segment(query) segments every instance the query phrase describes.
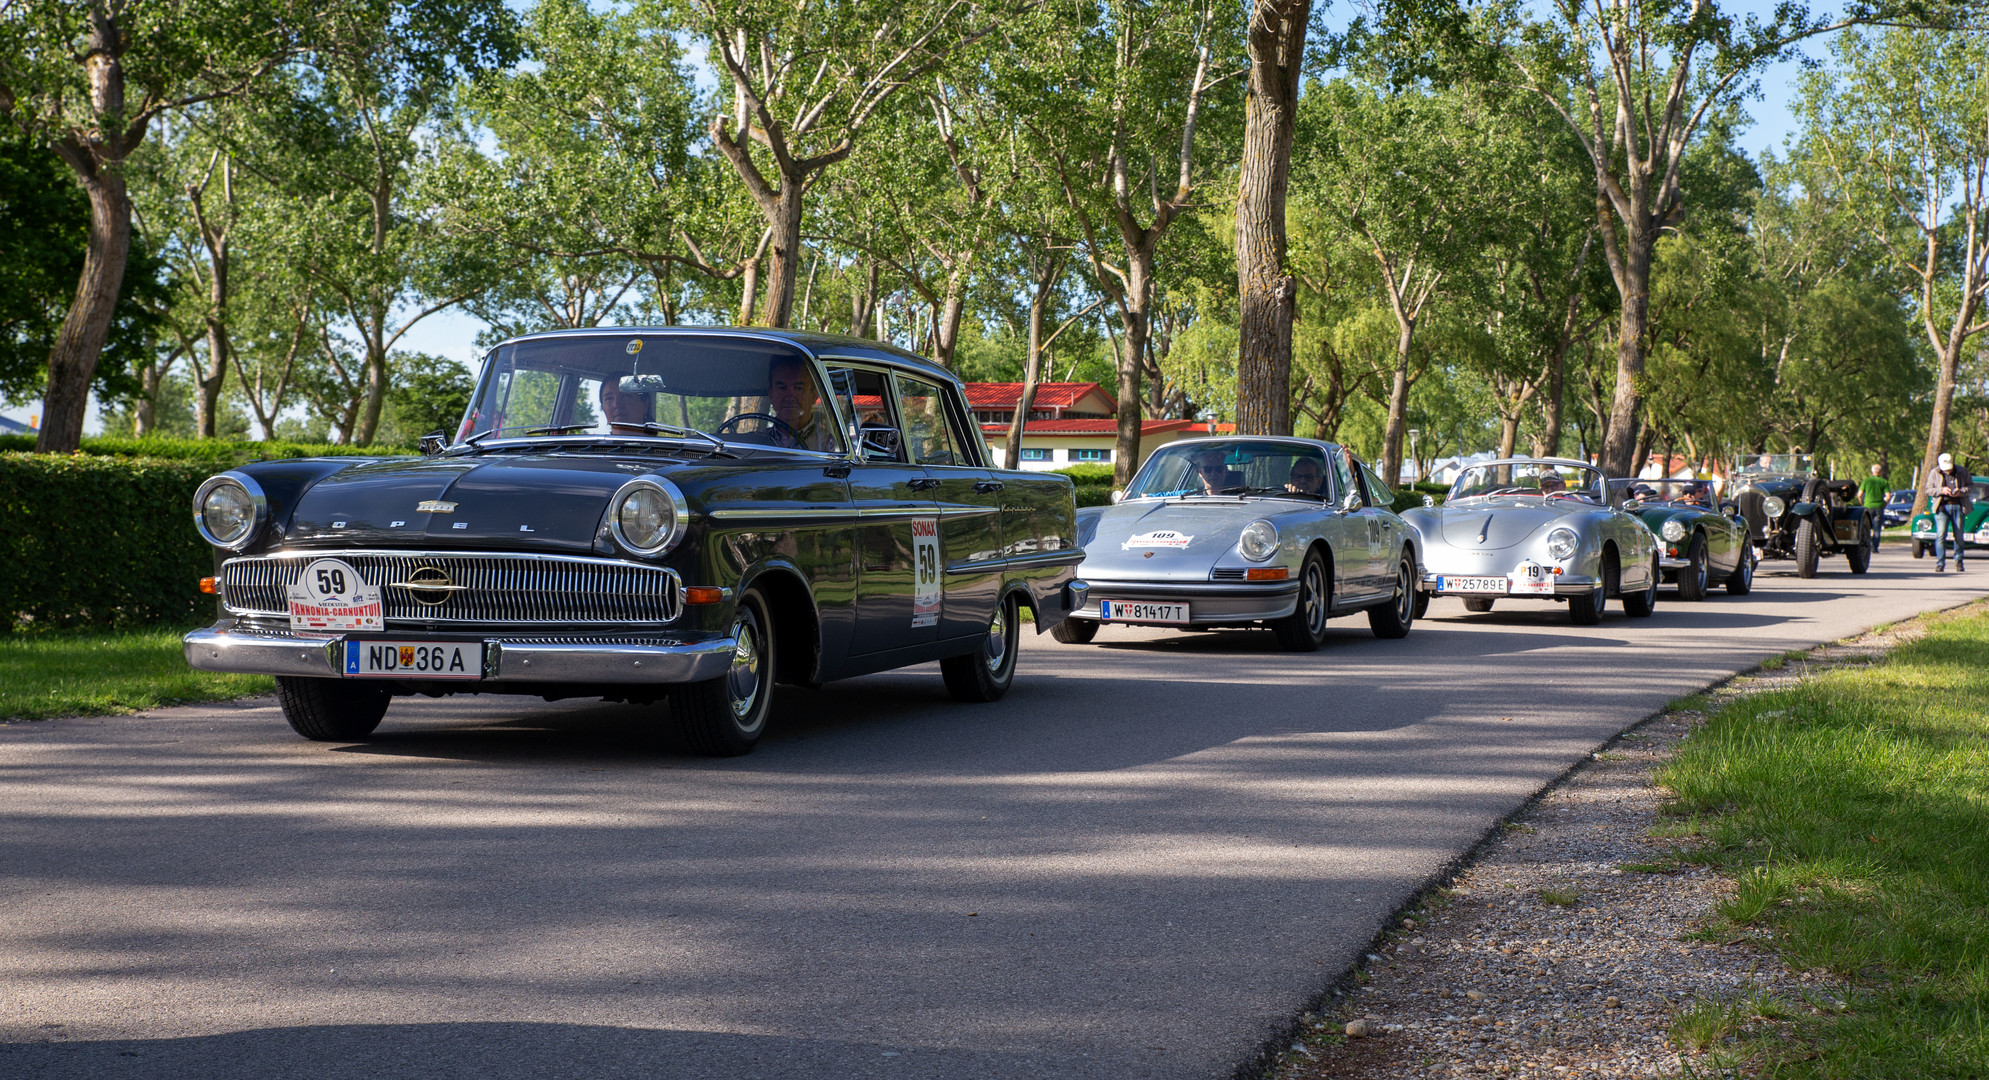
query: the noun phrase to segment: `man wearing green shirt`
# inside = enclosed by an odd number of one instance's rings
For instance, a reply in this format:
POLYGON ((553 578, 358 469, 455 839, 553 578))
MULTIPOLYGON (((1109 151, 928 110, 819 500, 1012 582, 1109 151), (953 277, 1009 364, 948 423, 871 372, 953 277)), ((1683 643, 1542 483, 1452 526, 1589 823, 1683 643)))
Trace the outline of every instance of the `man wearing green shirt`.
POLYGON ((1869 467, 1871 475, 1860 482, 1859 487, 1863 505, 1874 524, 1873 548, 1877 548, 1880 534, 1882 530, 1883 511, 1891 486, 1888 480, 1881 475, 1881 466, 1875 463, 1869 467))

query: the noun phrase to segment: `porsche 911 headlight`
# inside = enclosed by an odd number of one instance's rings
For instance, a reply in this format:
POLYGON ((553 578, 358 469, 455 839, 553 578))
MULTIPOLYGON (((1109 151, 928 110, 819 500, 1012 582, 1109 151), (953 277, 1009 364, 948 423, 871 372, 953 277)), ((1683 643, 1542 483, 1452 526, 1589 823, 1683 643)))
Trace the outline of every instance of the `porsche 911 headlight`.
POLYGON ((196 528, 208 542, 225 550, 239 551, 251 541, 266 515, 266 500, 260 487, 247 476, 229 473, 209 478, 196 492, 193 509, 196 528))
POLYGON ((1559 527, 1552 530, 1546 538, 1546 549, 1555 560, 1565 560, 1574 554, 1578 546, 1578 536, 1573 530, 1563 527, 1559 527))
POLYGON ((1763 500, 1762 507, 1764 515, 1771 520, 1780 518, 1786 509, 1786 504, 1783 499, 1773 496, 1768 496, 1763 500))
POLYGON ((638 478, 620 488, 611 504, 609 528, 622 547, 637 555, 654 556, 668 551, 681 539, 686 525, 687 510, 681 493, 666 481, 638 478))
POLYGON ((1681 522, 1676 519, 1669 519, 1662 525, 1661 534, 1666 541, 1675 543, 1685 537, 1685 529, 1681 522))
POLYGON ((1266 561, 1276 554, 1279 544, 1279 535, 1275 526, 1264 519, 1251 522, 1240 532, 1236 550, 1247 560, 1257 562, 1266 561))

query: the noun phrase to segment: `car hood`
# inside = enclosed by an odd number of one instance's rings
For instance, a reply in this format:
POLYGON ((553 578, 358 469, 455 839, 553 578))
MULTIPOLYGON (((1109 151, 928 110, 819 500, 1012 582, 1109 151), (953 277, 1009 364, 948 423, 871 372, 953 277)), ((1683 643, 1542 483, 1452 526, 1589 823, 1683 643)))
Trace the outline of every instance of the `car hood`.
POLYGON ((1572 504, 1557 506, 1544 505, 1537 499, 1511 498, 1487 498, 1460 505, 1447 504, 1405 516, 1429 538, 1451 547, 1496 550, 1516 546, 1543 528, 1568 516, 1570 512, 1589 508, 1572 504), (1433 528, 1436 534, 1434 538, 1428 537, 1433 528))
MULTIPOLYGON (((1211 569, 1221 560, 1244 565, 1234 553, 1238 533, 1252 521, 1263 519, 1279 524, 1283 518, 1319 512, 1320 506, 1295 500, 1251 498, 1133 500, 1099 509, 1088 516, 1083 537, 1085 557, 1081 573, 1088 577, 1115 579, 1207 581, 1211 569)), ((1288 539, 1289 531, 1280 526, 1288 539)))
POLYGON ((284 538, 291 543, 328 542, 369 546, 413 547, 436 543, 451 546, 521 546, 579 553, 591 551, 612 494, 633 477, 649 469, 607 458, 508 456, 500 458, 431 457, 392 459, 356 465, 325 477, 299 495, 284 538))

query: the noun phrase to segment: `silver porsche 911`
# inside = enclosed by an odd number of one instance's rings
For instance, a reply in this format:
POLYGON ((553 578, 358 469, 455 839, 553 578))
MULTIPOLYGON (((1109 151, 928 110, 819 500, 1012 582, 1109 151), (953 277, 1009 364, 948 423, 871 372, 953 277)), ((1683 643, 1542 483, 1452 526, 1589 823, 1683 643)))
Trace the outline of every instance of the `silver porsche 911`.
POLYGON ((1114 505, 1079 510, 1076 536, 1086 555, 1080 571, 1089 586, 1088 599, 1051 632, 1060 642, 1088 643, 1106 622, 1198 628, 1269 626, 1288 651, 1313 651, 1323 642, 1330 616, 1366 610, 1374 634, 1393 639, 1407 635, 1414 618, 1419 545, 1412 530, 1389 509, 1393 497, 1372 473, 1340 445, 1299 438, 1240 437, 1183 440, 1168 444, 1149 458, 1114 505))
POLYGON ((1585 462, 1561 459, 1505 459, 1474 465, 1460 473, 1442 505, 1411 508, 1402 517, 1420 536, 1424 563, 1418 608, 1437 595, 1461 596, 1468 611, 1487 612, 1501 598, 1567 602, 1574 623, 1596 624, 1610 597, 1621 597, 1626 614, 1647 617, 1654 609, 1660 575, 1657 539, 1637 516, 1611 507, 1603 473, 1585 462))

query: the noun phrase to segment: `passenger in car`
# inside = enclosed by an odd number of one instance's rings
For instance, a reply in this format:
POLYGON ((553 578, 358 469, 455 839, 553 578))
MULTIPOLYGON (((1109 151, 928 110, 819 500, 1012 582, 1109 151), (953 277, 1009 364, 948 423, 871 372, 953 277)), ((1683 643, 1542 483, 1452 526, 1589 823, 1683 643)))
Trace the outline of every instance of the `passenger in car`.
POLYGON ((611 425, 619 424, 639 426, 653 419, 653 394, 638 392, 621 392, 620 385, 621 374, 609 374, 602 380, 598 394, 598 399, 605 419, 611 425))
POLYGON ((1286 492, 1302 494, 1322 494, 1324 474, 1321 463, 1309 458, 1301 458, 1293 464, 1285 488, 1286 492))

